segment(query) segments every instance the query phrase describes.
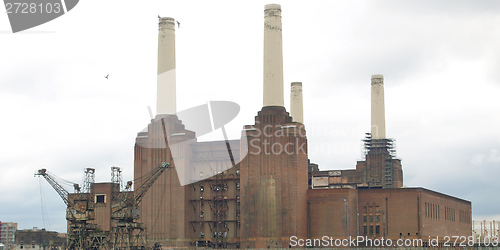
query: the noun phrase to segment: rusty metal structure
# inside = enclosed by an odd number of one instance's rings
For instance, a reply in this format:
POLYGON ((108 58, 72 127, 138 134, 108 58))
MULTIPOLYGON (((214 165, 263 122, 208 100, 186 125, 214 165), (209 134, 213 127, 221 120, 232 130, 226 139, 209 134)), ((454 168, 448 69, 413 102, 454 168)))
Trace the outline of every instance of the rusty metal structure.
MULTIPOLYGON (((45 169, 40 169, 35 174, 35 176, 41 176, 46 179, 48 183, 52 186, 59 195, 67 207, 66 216, 68 223, 67 248, 70 249, 106 249, 107 241, 107 233, 98 230, 95 224, 90 223, 90 221, 94 220, 94 203, 91 199, 92 196, 82 193, 79 185, 75 183, 72 183, 75 189, 75 194, 70 196, 69 192, 57 181, 56 182, 57 177, 50 173, 45 169)), ((94 172, 87 169, 86 173, 94 172)))
MULTIPOLYGON (((95 170, 90 168, 85 169, 85 177, 84 186, 88 186, 88 192, 83 192, 78 184, 62 180, 49 172, 45 169, 38 170, 34 176, 43 176, 59 195, 67 206, 66 215, 68 226, 67 249, 121 249, 125 250, 140 249, 147 249, 146 234, 146 230, 143 224, 136 221, 140 218, 140 213, 139 204, 146 193, 152 185, 164 171, 170 168, 168 163, 163 163, 142 178, 142 184, 135 191, 131 191, 132 185, 132 181, 128 181, 124 191, 120 191, 117 182, 116 189, 112 188, 112 194, 110 198, 110 213, 100 216, 109 217, 112 221, 110 231, 103 230, 93 223, 96 218, 94 208, 100 203, 107 203, 104 197, 102 201, 94 193, 93 183, 95 170), (75 193, 70 194, 59 182, 63 181, 72 184, 75 189, 75 193)), ((113 173, 119 172, 118 168, 112 168, 113 173)))
POLYGON ((147 245, 146 238, 146 230, 143 224, 136 221, 140 218, 140 211, 139 204, 146 193, 153 184, 164 171, 168 169, 170 164, 162 161, 162 164, 157 168, 153 170, 151 174, 147 175, 142 185, 133 192, 131 192, 132 183, 130 180, 126 186, 126 191, 122 192, 115 196, 116 199, 111 208, 111 218, 116 222, 111 233, 111 248, 119 250, 145 249, 147 245))

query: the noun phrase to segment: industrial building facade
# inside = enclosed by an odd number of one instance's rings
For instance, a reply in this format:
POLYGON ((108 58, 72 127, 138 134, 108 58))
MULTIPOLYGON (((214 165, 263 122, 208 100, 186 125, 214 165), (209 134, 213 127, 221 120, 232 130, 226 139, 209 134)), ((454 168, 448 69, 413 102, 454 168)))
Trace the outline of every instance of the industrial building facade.
POLYGON ((333 189, 322 189, 308 190, 308 222, 309 234, 308 238, 317 239, 327 236, 337 239, 345 239, 351 237, 363 236, 369 239, 378 239, 407 240, 422 239, 422 246, 429 246, 429 239, 439 238, 439 243, 443 243, 445 236, 471 236, 470 202, 423 188, 400 188, 396 189, 366 188, 351 189, 347 188, 335 188, 333 189))
MULTIPOLYGON (((200 247, 231 248, 281 248, 295 246, 291 239, 321 239, 326 236, 332 239, 344 239, 362 236, 368 239, 422 239, 449 236, 471 236, 471 202, 423 188, 404 188, 401 160, 396 158, 394 140, 386 137, 383 75, 371 76, 371 132, 364 137, 365 160, 357 162, 355 169, 320 171, 318 165, 310 162, 307 151, 308 145, 306 127, 303 117, 302 82, 291 82, 290 113, 284 105, 281 5, 269 4, 264 9, 264 58, 263 107, 255 117, 254 123, 243 127, 240 140, 228 140, 224 127, 239 111, 239 107, 225 101, 211 101, 191 109, 191 117, 176 111, 175 38, 175 20, 171 18, 160 18, 158 40, 157 114, 143 131, 138 133, 134 149, 134 164, 135 190, 131 191, 131 181, 122 189, 119 167, 112 167, 112 183, 93 183, 94 169, 87 168, 83 193, 76 184, 77 193, 69 194, 42 169, 35 174, 46 178, 68 205, 66 216, 68 220, 68 247, 72 249, 86 248, 141 249, 145 246, 185 248, 200 247), (220 128, 225 138, 219 141, 198 142, 196 135, 201 135, 220 128)), ((16 223, 1 223, 1 241, 13 246, 16 223)), ((34 237, 42 232, 21 231, 20 244, 38 242, 34 237)))
POLYGON ((241 140, 227 140, 204 142, 197 142, 195 133, 187 128, 176 114, 175 93, 175 20, 171 18, 160 18, 159 33, 157 114, 145 130, 138 134, 134 151, 134 171, 136 186, 141 185, 141 177, 146 175, 159 165, 169 163, 171 167, 162 175, 145 195, 141 205, 141 221, 147 229, 149 244, 158 243, 165 247, 273 248, 291 246, 290 237, 314 239, 326 236, 340 239, 355 236, 365 236, 370 238, 413 239, 448 235, 471 236, 471 202, 421 188, 403 188, 403 176, 401 160, 396 158, 392 139, 387 139, 385 135, 385 119, 383 75, 372 75, 372 129, 363 140, 365 147, 365 160, 357 162, 356 169, 320 171, 318 166, 308 161, 306 127, 302 118, 302 83, 291 83, 291 113, 286 111, 283 101, 283 73, 281 23, 281 6, 272 3, 264 8, 264 74, 263 109, 256 115, 254 124, 243 127, 241 140), (188 173, 199 175, 201 180, 190 182, 188 173))

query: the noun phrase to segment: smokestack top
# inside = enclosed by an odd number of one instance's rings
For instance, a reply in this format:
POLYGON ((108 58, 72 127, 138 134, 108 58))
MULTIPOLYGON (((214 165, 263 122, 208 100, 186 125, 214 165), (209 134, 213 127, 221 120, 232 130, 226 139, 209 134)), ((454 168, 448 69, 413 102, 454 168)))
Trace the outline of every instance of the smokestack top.
POLYGON ((376 75, 372 75, 371 78, 371 84, 376 84, 383 83, 384 78, 383 75, 379 74, 374 74, 376 75))
POLYGON ((282 40, 281 6, 277 4, 269 4, 265 6, 264 17, 264 53, 263 98, 263 107, 272 106, 279 106, 284 107, 283 71, 282 40))
POLYGON ((175 19, 170 17, 161 17, 159 20, 159 30, 169 29, 174 30, 175 30, 175 19))
POLYGON ((293 82, 292 81, 291 86, 302 86, 302 82, 293 82))
POLYGON ((371 133, 372 139, 386 139, 385 116, 384 94, 383 75, 378 74, 371 76, 371 133))
POLYGON ((159 17, 158 40, 158 57, 157 80, 157 114, 176 114, 176 75, 175 71, 176 67, 175 56, 175 19, 170 17, 159 17))
POLYGON ((281 5, 277 4, 268 4, 266 5, 265 6, 265 10, 272 10, 270 9, 277 10, 281 10, 281 5))

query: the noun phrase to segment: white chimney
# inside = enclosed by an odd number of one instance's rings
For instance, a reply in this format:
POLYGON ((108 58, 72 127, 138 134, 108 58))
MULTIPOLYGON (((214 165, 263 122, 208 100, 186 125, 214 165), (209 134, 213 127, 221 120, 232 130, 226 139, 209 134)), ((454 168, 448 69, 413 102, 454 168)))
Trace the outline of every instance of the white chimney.
POLYGON ((290 110, 293 121, 293 122, 304 123, 303 120, 303 105, 302 86, 302 82, 292 82, 291 85, 290 110))
POLYGON ((158 48, 158 60, 157 83, 157 109, 156 107, 157 114, 176 114, 176 73, 175 50, 175 19, 168 17, 163 17, 159 19, 158 48))
POLYGON ((371 139, 386 139, 385 120, 384 94, 383 75, 372 75, 371 78, 371 139))
POLYGON ((263 106, 284 106, 283 72, 282 41, 281 5, 276 4, 267 4, 264 11, 265 16, 264 29, 264 63, 263 96, 263 106))

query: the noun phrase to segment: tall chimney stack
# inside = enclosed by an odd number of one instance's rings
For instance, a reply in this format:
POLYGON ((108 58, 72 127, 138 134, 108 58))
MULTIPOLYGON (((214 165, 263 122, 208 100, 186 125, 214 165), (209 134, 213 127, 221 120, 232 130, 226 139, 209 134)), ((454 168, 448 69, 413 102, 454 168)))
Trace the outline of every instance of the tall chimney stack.
POLYGON ((264 29, 264 63, 263 96, 263 106, 284 106, 283 72, 282 40, 281 6, 277 4, 267 4, 264 11, 265 16, 264 29))
POLYGON ((291 95, 290 99, 291 103, 290 106, 290 110, 293 121, 294 122, 302 123, 303 125, 303 105, 302 86, 302 82, 292 82, 291 85, 291 95))
POLYGON ((383 75, 372 75, 371 78, 371 139, 386 139, 385 120, 384 92, 383 75))
POLYGON ((175 19, 168 17, 163 17, 159 19, 158 48, 158 60, 157 83, 157 109, 156 107, 157 114, 176 114, 176 73, 175 50, 175 19))

